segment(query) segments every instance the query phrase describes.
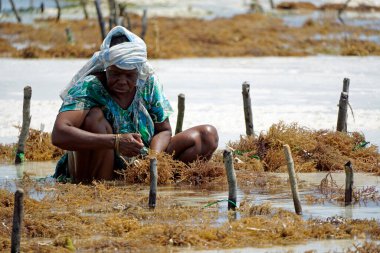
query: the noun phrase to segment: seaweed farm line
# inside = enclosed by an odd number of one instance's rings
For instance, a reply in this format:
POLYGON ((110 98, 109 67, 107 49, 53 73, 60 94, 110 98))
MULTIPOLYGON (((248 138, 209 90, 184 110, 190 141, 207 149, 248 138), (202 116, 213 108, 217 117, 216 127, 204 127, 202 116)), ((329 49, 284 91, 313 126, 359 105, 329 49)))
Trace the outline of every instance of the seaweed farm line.
MULTIPOLYGON (((313 129, 335 129, 337 120, 338 103, 344 77, 351 79, 349 98, 353 113, 349 112, 348 119, 348 131, 358 131, 364 133, 366 140, 378 146, 380 145, 380 90, 378 86, 380 63, 380 57, 361 57, 317 56, 315 57, 274 57, 252 58, 209 58, 165 60, 152 60, 151 62, 175 111, 170 119, 173 127, 176 125, 177 103, 177 95, 183 92, 186 96, 186 108, 183 129, 196 125, 208 123, 217 127, 220 137, 219 148, 223 148, 228 141, 239 139, 240 134, 245 134, 244 115, 242 101, 241 86, 244 81, 251 83, 251 92, 254 129, 256 134, 267 129, 273 124, 282 121, 286 123, 296 122, 300 125, 313 129)), ((31 102, 32 128, 37 129, 43 124, 44 130, 50 132, 61 103, 58 94, 85 62, 85 60, 60 60, 54 59, 42 60, 1 59, 0 68, 4 74, 0 76, 0 142, 7 143, 17 142, 18 129, 13 126, 22 124, 22 107, 23 87, 29 85, 33 88, 33 93, 31 102)))

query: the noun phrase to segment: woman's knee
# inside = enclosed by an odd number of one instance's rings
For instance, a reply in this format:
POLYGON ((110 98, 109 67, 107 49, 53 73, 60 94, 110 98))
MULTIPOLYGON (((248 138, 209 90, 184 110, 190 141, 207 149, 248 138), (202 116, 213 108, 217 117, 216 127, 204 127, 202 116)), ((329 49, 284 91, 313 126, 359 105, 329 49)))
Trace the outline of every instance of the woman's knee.
POLYGON ((86 117, 83 123, 81 128, 84 130, 95 133, 112 133, 112 128, 110 124, 106 119, 102 110, 98 107, 94 107, 92 108, 91 108, 86 117))
POLYGON ((202 144, 204 146, 209 150, 215 151, 216 150, 218 146, 219 138, 218 133, 215 127, 211 125, 201 125, 199 130, 201 138, 202 144))

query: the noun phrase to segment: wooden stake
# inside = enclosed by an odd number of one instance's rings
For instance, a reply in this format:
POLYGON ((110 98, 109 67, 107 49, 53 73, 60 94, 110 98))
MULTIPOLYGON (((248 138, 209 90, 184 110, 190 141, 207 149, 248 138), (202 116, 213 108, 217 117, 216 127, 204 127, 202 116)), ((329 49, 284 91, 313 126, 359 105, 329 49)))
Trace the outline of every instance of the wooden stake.
POLYGON ((94 3, 96 8, 98 19, 99 26, 101 31, 102 40, 104 40, 106 36, 105 29, 105 25, 104 21, 100 4, 100 0, 95 0, 94 3))
POLYGON ((181 94, 178 95, 178 109, 177 122, 176 127, 175 134, 182 132, 183 121, 184 117, 185 107, 185 95, 181 93, 181 94))
POLYGON ((302 209, 299 195, 297 182, 295 173, 294 164, 294 163, 289 145, 285 144, 287 145, 282 146, 284 147, 284 152, 286 157, 288 170, 289 177, 293 199, 295 210, 295 212, 299 215, 303 214, 302 213, 302 209))
POLYGON ((149 204, 148 202, 149 208, 150 208, 154 209, 156 205, 157 184, 157 180, 158 176, 157 171, 157 160, 156 158, 152 158, 151 160, 150 158, 150 185, 149 200, 149 204))
POLYGON ((144 9, 143 12, 142 21, 142 25, 141 38, 144 40, 148 26, 148 20, 147 13, 147 9, 144 9))
POLYGON ((80 0, 80 4, 81 4, 85 19, 87 20, 89 17, 86 6, 87 6, 87 0, 80 0))
POLYGON ((21 23, 21 18, 18 12, 13 0, 9 0, 13 11, 16 17, 18 23, 21 23))
POLYGON ((24 191, 21 189, 17 189, 15 193, 14 205, 13 224, 12 230, 11 245, 11 251, 12 253, 16 253, 20 252, 20 245, 21 235, 23 216, 23 199, 24 191))
POLYGON ((120 15, 123 16, 123 20, 122 23, 124 27, 125 27, 130 31, 132 31, 132 27, 131 22, 127 9, 127 5, 125 4, 119 4, 120 15), (125 18, 127 22, 127 25, 125 25, 125 18))
POLYGON ((67 41, 68 43, 73 44, 74 44, 74 37, 72 31, 70 27, 66 27, 65 30, 67 41))
POLYGON ((254 134, 253 124, 252 113, 250 93, 250 85, 248 82, 244 82, 242 86, 243 103, 244 107, 244 111, 246 130, 246 135, 249 136, 253 136, 254 134))
POLYGON ((347 132, 347 116, 348 98, 348 93, 346 92, 341 92, 341 94, 339 102, 339 107, 337 125, 337 131, 342 132, 347 132))
POLYGON ((117 13, 117 8, 116 1, 114 0, 108 0, 109 6, 109 30, 110 30, 115 26, 117 25, 118 16, 117 13))
POLYGON ((349 91, 350 79, 348 78, 344 78, 343 82, 343 86, 342 91, 346 93, 346 94, 341 95, 341 97, 339 103, 338 121, 337 124, 337 131, 346 132, 347 132, 347 106, 349 102, 348 103, 349 91), (342 112, 341 110, 342 108, 342 112))
POLYGON ((233 164, 233 157, 232 152, 228 150, 224 150, 223 154, 223 158, 225 166, 227 177, 229 191, 228 200, 229 200, 228 205, 228 210, 232 210, 235 211, 237 200, 237 185, 236 176, 233 164))
POLYGON ((21 130, 19 138, 17 152, 16 150, 15 164, 19 164, 23 162, 24 160, 24 149, 26 140, 28 136, 30 123, 31 119, 30 112, 30 104, 32 92, 32 90, 30 86, 26 86, 24 89, 23 111, 23 121, 21 130))
POLYGON ((345 165, 345 172, 346 176, 345 185, 345 204, 346 206, 351 204, 352 203, 353 183, 353 173, 354 175, 352 164, 349 160, 345 165))
POLYGON ((348 6, 351 1, 352 0, 346 0, 346 1, 341 9, 338 10, 338 15, 337 13, 339 21, 343 24, 345 24, 345 23, 342 17, 341 18, 342 13, 346 10, 348 6))
POLYGON ((350 79, 348 78, 344 78, 343 83, 343 92, 349 93, 349 91, 350 79))
POLYGON ((61 13, 61 8, 59 2, 59 0, 55 0, 56 6, 58 11, 57 14, 56 21, 57 23, 60 19, 61 13))
POLYGON ((273 0, 269 0, 271 8, 271 9, 275 9, 275 5, 273 0))

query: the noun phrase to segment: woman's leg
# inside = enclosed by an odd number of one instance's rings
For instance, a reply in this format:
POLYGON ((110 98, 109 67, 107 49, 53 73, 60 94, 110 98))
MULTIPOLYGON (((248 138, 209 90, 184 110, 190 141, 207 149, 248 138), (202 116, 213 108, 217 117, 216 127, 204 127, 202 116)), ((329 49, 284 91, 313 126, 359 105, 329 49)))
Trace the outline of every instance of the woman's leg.
MULTIPOLYGON (((85 150, 75 151, 73 156, 74 158, 74 168, 69 168, 75 183, 82 182, 90 182, 95 179, 96 180, 109 180, 113 178, 114 160, 114 149, 101 149, 99 150, 85 150)), ((81 129, 94 133, 107 134, 113 134, 112 128, 108 121, 105 118, 103 113, 101 109, 97 107, 93 107, 89 112, 85 119, 81 129)))
POLYGON ((174 154, 174 158, 184 162, 189 163, 194 161, 198 159, 204 159, 209 160, 214 152, 217 148, 219 139, 217 131, 214 126, 208 125, 200 125, 186 130, 172 137, 171 141, 168 146, 167 153, 174 154))

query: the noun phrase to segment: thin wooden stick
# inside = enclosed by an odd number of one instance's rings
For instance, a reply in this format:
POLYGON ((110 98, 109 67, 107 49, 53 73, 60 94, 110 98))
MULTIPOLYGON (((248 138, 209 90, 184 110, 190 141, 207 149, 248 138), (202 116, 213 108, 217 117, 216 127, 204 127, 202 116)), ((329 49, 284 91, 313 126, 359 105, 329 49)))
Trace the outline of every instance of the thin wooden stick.
POLYGON ((13 0, 9 0, 13 11, 16 17, 18 23, 21 23, 21 18, 18 12, 13 0))
POLYGON ((12 230, 11 245, 11 251, 12 253, 16 253, 20 252, 20 248, 21 232, 22 228, 23 212, 23 199, 24 191, 21 189, 17 189, 15 193, 14 205, 13 224, 12 230))
POLYGON ((295 210, 295 212, 299 215, 303 214, 302 213, 302 208, 299 195, 297 182, 295 173, 294 164, 294 163, 289 145, 285 144, 287 145, 282 146, 284 147, 284 152, 286 157, 288 170, 289 177, 293 199, 295 210))
POLYGON ((144 9, 143 12, 142 21, 142 25, 141 38, 144 40, 147 30, 148 26, 148 20, 147 13, 147 9, 144 9))
POLYGON ((58 22, 60 20, 61 12, 61 8, 59 2, 59 0, 55 0, 56 6, 58 11, 57 12, 56 22, 58 22))
POLYGON ((341 16, 345 10, 346 10, 348 6, 351 1, 352 0, 347 0, 342 8, 338 10, 338 17, 339 21, 343 24, 345 24, 345 23, 342 17, 341 16))
POLYGON ((342 91, 348 93, 349 93, 349 91, 350 79, 348 78, 344 78, 343 83, 343 87, 342 91))
POLYGON ((181 93, 181 94, 178 95, 178 109, 177 122, 176 127, 175 134, 182 132, 183 121, 184 117, 185 107, 185 95, 181 93))
POLYGON ((32 93, 32 89, 30 86, 26 86, 24 89, 23 111, 23 121, 21 130, 18 143, 17 152, 16 150, 15 164, 19 164, 23 162, 24 160, 24 155, 25 143, 28 136, 30 123, 31 119, 30 112, 30 104, 32 93))
POLYGON ((99 26, 101 31, 102 40, 104 40, 106 36, 105 29, 105 25, 104 21, 100 4, 100 0, 95 0, 94 3, 96 8, 98 19, 99 26))
POLYGON ((120 15, 124 16, 123 17, 123 23, 122 21, 123 26, 124 26, 130 31, 132 31, 132 27, 130 18, 128 12, 126 3, 125 5, 121 4, 119 4, 120 15), (125 25, 125 18, 127 22, 127 25, 125 25))
POLYGON ((236 176, 233 163, 233 157, 232 152, 228 150, 224 150, 223 154, 223 158, 225 166, 227 177, 229 191, 228 200, 228 210, 235 210, 237 201, 237 185, 236 176))
POLYGON ((118 17, 116 1, 114 0, 108 0, 109 6, 109 30, 110 30, 115 26, 117 25, 118 17))
POLYGON ((339 107, 337 125, 337 131, 342 132, 347 132, 347 116, 348 98, 348 93, 346 92, 341 92, 341 94, 339 102, 339 107))
POLYGON ((87 0, 80 0, 80 4, 81 4, 85 19, 87 20, 89 17, 86 6, 87 6, 87 0))
POLYGON ((158 178, 157 169, 157 160, 156 158, 152 158, 151 160, 150 158, 150 182, 149 201, 149 208, 150 208, 154 209, 156 205, 157 185, 157 176, 158 178))
POLYGON ((354 181, 353 180, 353 176, 354 172, 353 169, 352 164, 349 160, 345 165, 345 173, 346 177, 345 184, 345 204, 346 206, 351 204, 352 203, 353 185, 354 181))
POLYGON ((269 0, 271 8, 271 9, 275 9, 275 5, 273 0, 269 0))
POLYGON ((66 27, 65 30, 67 42, 71 44, 74 44, 74 40, 75 42, 74 38, 73 33, 70 27, 66 27))
POLYGON ((251 101, 250 94, 250 85, 248 82, 244 82, 242 86, 243 103, 244 107, 244 111, 246 130, 246 135, 249 136, 253 136, 254 134, 253 122, 252 115, 251 101))

